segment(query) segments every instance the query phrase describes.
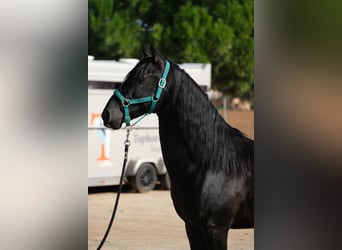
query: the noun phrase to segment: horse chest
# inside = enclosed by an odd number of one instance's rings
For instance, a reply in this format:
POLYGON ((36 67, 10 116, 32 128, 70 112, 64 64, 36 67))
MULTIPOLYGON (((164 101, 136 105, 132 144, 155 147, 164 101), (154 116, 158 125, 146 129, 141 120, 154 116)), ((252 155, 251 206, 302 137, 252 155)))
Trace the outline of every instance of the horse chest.
POLYGON ((186 181, 182 182, 178 181, 171 182, 172 183, 171 190, 171 196, 176 210, 179 216, 185 221, 192 221, 194 222, 199 220, 200 216, 199 212, 199 208, 201 203, 201 194, 200 189, 196 189, 191 180, 186 181))
POLYGON ((165 131, 160 133, 160 137, 163 156, 171 181, 171 194, 175 208, 179 216, 185 221, 196 220, 199 218, 198 208, 200 204, 201 188, 204 174, 196 165, 184 142, 179 133, 165 131))

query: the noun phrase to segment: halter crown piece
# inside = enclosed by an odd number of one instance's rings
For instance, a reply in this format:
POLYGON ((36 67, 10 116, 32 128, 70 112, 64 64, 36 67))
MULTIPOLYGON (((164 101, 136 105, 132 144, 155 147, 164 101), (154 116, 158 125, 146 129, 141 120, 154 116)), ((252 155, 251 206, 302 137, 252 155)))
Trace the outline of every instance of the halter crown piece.
POLYGON ((165 66, 163 74, 158 83, 158 87, 154 95, 146 97, 134 99, 129 99, 124 97, 119 90, 114 90, 114 95, 118 97, 119 98, 124 109, 124 111, 126 127, 131 127, 130 123, 131 119, 129 111, 129 106, 131 105, 143 103, 147 102, 151 102, 151 105, 148 111, 138 120, 131 126, 135 125, 145 117, 145 116, 154 112, 156 105, 161 95, 163 89, 165 88, 166 84, 166 79, 169 71, 170 65, 170 64, 166 59, 165 64, 165 66))

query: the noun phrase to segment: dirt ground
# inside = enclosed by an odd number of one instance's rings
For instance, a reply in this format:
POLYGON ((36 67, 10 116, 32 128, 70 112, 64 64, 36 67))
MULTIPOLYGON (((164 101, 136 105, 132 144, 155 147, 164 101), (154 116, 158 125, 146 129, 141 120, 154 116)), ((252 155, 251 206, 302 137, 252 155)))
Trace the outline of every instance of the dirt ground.
MULTIPOLYGON (((176 213, 173 206, 169 191, 157 190, 141 194, 126 190, 121 196, 116 217, 111 230, 105 243, 102 249, 121 250, 126 249, 167 250, 176 250, 189 249, 189 246, 185 231, 183 222, 176 213)), ((116 192, 110 192, 108 187, 105 191, 98 192, 98 189, 88 195, 88 249, 96 249, 103 236, 108 224, 113 208, 113 204, 116 196, 116 192)), ((250 250, 254 249, 254 229, 233 229, 229 231, 228 244, 230 250, 250 250)))
MULTIPOLYGON (((190 249, 186 235, 183 221, 179 218, 174 209, 169 191, 157 190, 141 194, 132 191, 127 186, 125 192, 121 196, 117 214, 111 230, 105 243, 102 249, 119 250, 133 250, 137 249, 156 250, 177 250, 190 249)), ((88 249, 96 249, 104 234, 110 219, 116 195, 115 188, 111 187, 91 189, 88 196, 88 249)), ((254 249, 254 229, 233 229, 229 231, 228 242, 228 246, 229 250, 250 250, 254 249)), ((227 111, 227 119, 229 124, 239 129, 250 138, 254 139, 254 112, 241 112, 227 111)))

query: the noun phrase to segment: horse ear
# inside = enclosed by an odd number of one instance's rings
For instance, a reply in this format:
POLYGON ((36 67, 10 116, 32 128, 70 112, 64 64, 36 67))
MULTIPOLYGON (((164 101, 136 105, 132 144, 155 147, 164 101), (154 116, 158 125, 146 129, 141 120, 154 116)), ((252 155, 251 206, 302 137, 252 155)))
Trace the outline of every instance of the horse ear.
POLYGON ((152 55, 151 55, 155 62, 158 67, 162 70, 164 65, 164 59, 160 52, 151 44, 150 45, 150 50, 152 55))
POLYGON ((142 43, 141 46, 141 53, 143 58, 147 57, 152 56, 152 53, 150 49, 148 48, 142 43))

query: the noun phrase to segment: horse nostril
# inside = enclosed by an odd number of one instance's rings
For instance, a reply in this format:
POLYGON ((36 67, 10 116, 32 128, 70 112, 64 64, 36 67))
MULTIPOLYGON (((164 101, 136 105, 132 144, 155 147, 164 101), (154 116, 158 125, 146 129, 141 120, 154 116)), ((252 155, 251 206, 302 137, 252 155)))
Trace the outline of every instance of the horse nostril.
POLYGON ((102 112, 102 116, 101 114, 104 124, 108 124, 110 115, 109 111, 105 110, 102 112))

